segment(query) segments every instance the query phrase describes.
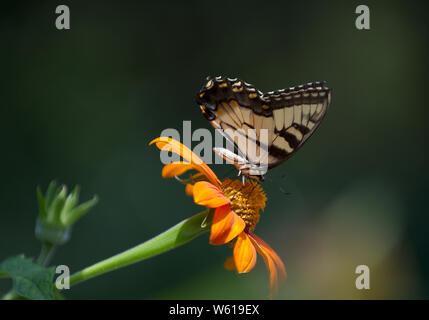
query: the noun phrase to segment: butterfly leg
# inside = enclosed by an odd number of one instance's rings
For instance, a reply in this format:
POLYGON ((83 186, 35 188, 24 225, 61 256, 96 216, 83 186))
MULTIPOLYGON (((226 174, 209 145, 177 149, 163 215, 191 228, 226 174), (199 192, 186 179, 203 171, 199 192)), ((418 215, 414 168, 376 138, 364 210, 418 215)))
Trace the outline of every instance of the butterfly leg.
POLYGON ((239 169, 237 177, 238 176, 239 176, 242 175, 242 182, 244 187, 245 183, 245 175, 243 175, 242 174, 242 171, 240 170, 239 169))

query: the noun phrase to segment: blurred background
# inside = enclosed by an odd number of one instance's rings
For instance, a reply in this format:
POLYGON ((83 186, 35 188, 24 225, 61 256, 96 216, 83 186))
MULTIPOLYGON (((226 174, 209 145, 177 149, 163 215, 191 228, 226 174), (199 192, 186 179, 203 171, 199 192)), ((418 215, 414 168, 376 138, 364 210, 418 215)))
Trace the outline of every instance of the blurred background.
MULTIPOLYGON (((191 119, 193 129, 210 127, 193 100, 207 75, 239 77, 265 91, 325 79, 333 90, 332 103, 324 122, 309 141, 294 157, 270 172, 264 186, 269 199, 255 233, 272 246, 285 262, 289 277, 278 294, 279 299, 396 299, 429 298, 429 269, 427 213, 428 108, 425 89, 428 78, 428 25, 424 1, 337 1, 227 2, 201 1, 144 3, 139 1, 45 1, 28 3, 4 3, 0 12, 1 60, 0 155, 0 260, 19 253, 37 258, 40 247, 34 236, 34 223, 38 212, 35 189, 39 184, 44 191, 52 178, 71 187, 78 183, 82 188, 81 200, 87 200, 97 193, 100 203, 75 226, 71 240, 57 252, 52 264, 66 264, 74 272, 144 241, 201 210, 184 192, 183 186, 175 181, 162 179, 159 152, 147 144, 167 127, 182 130, 182 121, 191 119), (372 30, 363 32, 355 28, 355 8, 360 4, 369 5, 372 30), (71 12, 71 29, 63 32, 55 28, 55 7, 60 4, 68 5, 71 12), (371 290, 355 289, 355 267, 362 264, 370 267, 371 290)), ((231 248, 210 246, 206 234, 179 249, 77 285, 65 294, 68 299, 265 299, 269 297, 268 274, 261 258, 252 273, 239 275, 223 270, 222 263, 231 253, 231 248)), ((5 293, 11 285, 10 280, 1 280, 0 293, 5 293)), ((225 171, 224 167, 212 166, 219 175, 225 171)))

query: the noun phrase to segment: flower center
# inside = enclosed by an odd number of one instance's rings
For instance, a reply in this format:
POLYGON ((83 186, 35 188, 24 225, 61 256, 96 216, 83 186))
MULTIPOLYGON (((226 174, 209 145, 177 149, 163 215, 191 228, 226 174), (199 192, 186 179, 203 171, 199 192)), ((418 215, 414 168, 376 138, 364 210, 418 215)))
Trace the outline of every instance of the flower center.
POLYGON ((243 185, 241 180, 235 180, 227 179, 221 184, 221 189, 225 196, 230 199, 230 208, 246 222, 246 231, 253 231, 260 218, 260 209, 264 210, 267 198, 261 186, 256 181, 250 180, 246 180, 245 184, 243 185))

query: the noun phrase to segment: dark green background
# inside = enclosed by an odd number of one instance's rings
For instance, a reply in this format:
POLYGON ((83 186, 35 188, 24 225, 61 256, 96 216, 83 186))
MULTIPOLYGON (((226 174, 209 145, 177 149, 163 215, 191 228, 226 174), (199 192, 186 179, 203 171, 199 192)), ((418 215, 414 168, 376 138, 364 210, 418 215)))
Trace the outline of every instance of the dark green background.
MULTIPOLYGON (((35 189, 39 184, 44 190, 52 178, 69 186, 81 184, 83 201, 97 194, 101 200, 94 210, 75 226, 71 241, 58 251, 52 263, 68 265, 73 272, 144 241, 200 210, 184 193, 184 187, 173 180, 162 180, 159 152, 146 144, 167 128, 181 129, 183 120, 191 120, 193 128, 210 128, 193 99, 207 75, 239 77, 265 91, 325 79, 333 90, 332 103, 323 124, 305 146, 286 163, 270 172, 264 185, 270 201, 255 232, 276 250, 285 262, 289 277, 278 293, 281 299, 314 298, 429 298, 427 184, 428 94, 427 89, 428 25, 425 1, 283 1, 279 2, 197 1, 144 3, 136 1, 69 1, 2 4, 0 15, 1 62, 0 157, 0 260, 18 253, 37 257, 40 245, 32 236, 37 212, 35 189), (60 4, 70 5, 72 30, 60 31, 55 28, 55 7, 60 4), (371 9, 371 31, 360 31, 355 28, 355 7, 366 3, 371 9), (355 290, 355 267, 362 263, 371 268, 371 290, 355 290)), ((250 274, 238 276, 222 269, 223 260, 231 254, 231 248, 210 246, 206 234, 185 246, 163 255, 80 284, 65 294, 67 298, 152 299, 219 298, 268 298, 268 275, 261 260, 250 274)), ((0 293, 8 290, 10 281, 1 280, 0 293)), ((220 176, 224 167, 213 167, 220 176)))

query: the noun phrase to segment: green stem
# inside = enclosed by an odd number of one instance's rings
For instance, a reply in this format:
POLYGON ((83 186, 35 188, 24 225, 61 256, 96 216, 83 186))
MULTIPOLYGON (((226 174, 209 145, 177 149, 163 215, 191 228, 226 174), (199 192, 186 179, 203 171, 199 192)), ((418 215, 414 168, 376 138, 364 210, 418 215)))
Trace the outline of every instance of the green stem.
POLYGON ((55 245, 44 241, 43 240, 40 254, 36 262, 44 266, 50 265, 49 264, 55 250, 55 245))
POLYGON ((74 285, 100 275, 135 263, 155 256, 175 248, 184 244, 209 230, 211 223, 208 223, 208 219, 212 217, 208 209, 179 223, 166 231, 151 239, 135 247, 125 251, 112 257, 97 263, 70 276, 70 285, 74 285))

